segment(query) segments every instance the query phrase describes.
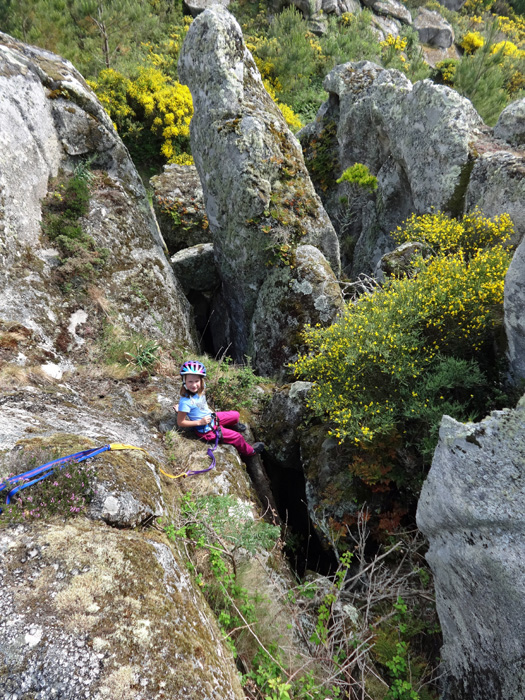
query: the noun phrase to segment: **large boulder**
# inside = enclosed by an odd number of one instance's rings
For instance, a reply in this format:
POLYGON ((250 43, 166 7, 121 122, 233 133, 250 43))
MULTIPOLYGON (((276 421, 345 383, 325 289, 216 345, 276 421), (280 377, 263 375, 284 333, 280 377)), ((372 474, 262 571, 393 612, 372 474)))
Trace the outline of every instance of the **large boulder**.
POLYGON ((446 416, 442 420, 439 442, 429 474, 423 486, 417 513, 418 526, 429 540, 428 560, 434 575, 437 608, 443 633, 442 656, 445 676, 443 697, 458 700, 504 700, 523 697, 525 681, 525 579, 523 567, 525 548, 523 539, 524 515, 525 403, 522 399, 515 410, 496 412, 478 424, 461 424, 446 416))
POLYGON ((396 0, 364 0, 364 4, 372 9, 377 15, 384 15, 400 21, 406 24, 412 24, 412 19, 410 11, 401 3, 396 0))
MULTIPOLYGON (((319 247, 336 273, 339 268, 339 249, 336 235, 309 178, 299 144, 288 128, 281 113, 266 91, 252 57, 245 46, 239 24, 227 11, 217 6, 200 15, 193 23, 186 37, 179 61, 179 75, 192 91, 195 113, 191 126, 192 151, 202 184, 207 213, 214 242, 215 258, 223 286, 223 291, 231 332, 232 353, 239 361, 252 352, 253 340, 252 324, 261 288, 269 276, 274 274, 272 266, 285 264, 301 243, 319 247)), ((258 357, 265 367, 280 368, 269 358, 258 357)), ((291 344, 288 329, 282 328, 282 344, 291 344)), ((303 298, 291 290, 282 288, 288 298, 303 298)))
POLYGON ((523 147, 525 144, 525 97, 510 104, 502 111, 494 128, 494 136, 505 141, 510 144, 517 147, 523 147))
POLYGON ((525 233, 525 159, 523 155, 506 151, 500 150, 481 154, 474 164, 465 195, 465 211, 471 211, 477 209, 481 210, 486 216, 491 217, 505 213, 509 214, 514 224, 515 234, 512 241, 512 245, 518 245, 525 233))
POLYGON ((81 345, 75 330, 80 325, 91 328, 91 338, 101 331, 102 320, 111 309, 113 322, 131 331, 165 339, 173 345, 195 347, 195 337, 188 304, 166 258, 165 247, 140 178, 109 117, 83 79, 70 63, 52 53, 25 45, 4 34, 0 34, 0 132, 2 145, 0 153, 0 317, 4 322, 19 323, 31 333, 42 358, 54 361, 81 345), (69 279, 57 281, 61 253, 42 233, 42 201, 49 192, 60 199, 60 192, 53 192, 53 179, 60 173, 67 178, 79 167, 87 168, 86 162, 90 163, 91 177, 89 212, 81 221, 83 232, 92 237, 96 250, 105 251, 107 260, 85 285, 93 290, 76 301, 67 294, 78 286, 78 278, 72 273, 69 279), (141 294, 133 293, 133 288, 141 288, 141 294))
POLYGON ((419 8, 418 13, 414 21, 413 25, 418 33, 420 42, 437 48, 446 49, 450 47, 454 41, 454 32, 452 27, 438 12, 429 10, 426 8, 419 8))
POLYGON ((508 347, 508 355, 511 381, 521 387, 525 380, 525 324, 523 311, 525 303, 525 294, 523 284, 523 280, 525 265, 525 241, 522 241, 516 250, 506 275, 504 293, 504 321, 508 347))
POLYGON ((476 153, 474 145, 482 133, 483 122, 470 102, 451 89, 425 80, 413 85, 400 71, 384 69, 370 62, 358 62, 336 66, 324 81, 330 99, 321 107, 316 122, 303 130, 300 135, 314 181, 340 236, 343 249, 350 250, 355 246, 354 259, 342 262, 353 275, 362 272, 371 272, 383 254, 394 247, 389 233, 412 212, 422 214, 434 208, 461 214, 466 186, 476 153), (341 196, 345 194, 345 185, 335 186, 335 180, 346 168, 357 162, 365 164, 378 179, 378 190, 365 206, 349 202, 354 214, 350 225, 342 227, 337 223, 346 220, 341 215, 341 196))
POLYGON ((154 191, 153 206, 164 239, 171 254, 196 245, 211 242, 211 235, 205 211, 202 188, 197 170, 193 165, 184 166, 175 164, 165 166, 161 174, 151 178, 150 183, 154 191))
POLYGON ((296 360, 299 352, 305 349, 301 336, 302 329, 307 325, 315 325, 318 321, 325 325, 330 325, 344 306, 340 288, 326 259, 318 249, 313 246, 302 245, 297 248, 293 265, 276 268, 267 278, 261 288, 252 321, 253 353, 254 363, 262 374, 271 374, 279 367, 282 374, 288 373, 287 365, 296 360))

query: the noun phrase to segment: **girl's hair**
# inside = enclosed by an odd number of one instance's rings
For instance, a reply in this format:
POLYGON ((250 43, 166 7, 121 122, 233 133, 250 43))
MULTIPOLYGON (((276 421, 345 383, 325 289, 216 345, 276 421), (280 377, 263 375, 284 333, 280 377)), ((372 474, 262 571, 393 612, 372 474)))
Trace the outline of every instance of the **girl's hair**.
MULTIPOLYGON (((203 376, 200 376, 200 387, 197 393, 200 396, 204 393, 205 389, 205 385, 204 378, 203 376)), ((191 392, 188 391, 184 385, 185 384, 182 384, 180 392, 180 396, 183 397, 187 397, 191 396, 191 392)))

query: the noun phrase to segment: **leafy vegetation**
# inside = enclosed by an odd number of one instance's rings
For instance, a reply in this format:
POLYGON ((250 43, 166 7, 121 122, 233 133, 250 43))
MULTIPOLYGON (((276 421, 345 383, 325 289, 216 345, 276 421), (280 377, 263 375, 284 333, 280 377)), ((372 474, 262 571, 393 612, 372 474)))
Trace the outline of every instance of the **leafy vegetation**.
MULTIPOLYGON (((49 477, 15 494, 9 505, 2 505, 3 512, 0 518, 1 523, 16 523, 54 516, 66 518, 85 512, 88 504, 93 498, 93 480, 95 473, 95 464, 91 461, 79 463, 72 461, 61 469, 57 467, 49 477)), ((60 456, 56 450, 34 449, 22 450, 10 453, 8 462, 3 464, 4 475, 0 477, 0 482, 5 478, 18 475, 54 460, 60 456)), ((24 483, 24 479, 14 484, 13 488, 24 483)))
POLYGON ((88 164, 81 164, 72 174, 60 173, 58 177, 51 181, 50 187, 42 207, 42 229, 49 241, 57 246, 61 254, 60 263, 56 273, 57 280, 61 283, 69 285, 80 284, 93 277, 104 264, 109 254, 108 249, 98 248, 93 238, 83 230, 81 218, 87 214, 90 196, 90 184, 92 177, 88 164))
POLYGON ((295 363, 296 374, 315 383, 307 401, 313 413, 331 420, 333 435, 339 440, 366 447, 400 435, 406 445, 414 445, 427 463, 437 439, 437 427, 443 412, 463 421, 481 417, 496 400, 498 376, 494 371, 493 341, 502 321, 503 281, 511 256, 504 244, 512 230, 512 223, 506 215, 490 221, 479 214, 471 214, 456 222, 441 213, 412 218, 397 233, 398 240, 419 240, 432 246, 431 255, 414 260, 412 276, 389 280, 384 286, 348 305, 340 319, 329 328, 308 328, 303 335, 309 351, 295 363))

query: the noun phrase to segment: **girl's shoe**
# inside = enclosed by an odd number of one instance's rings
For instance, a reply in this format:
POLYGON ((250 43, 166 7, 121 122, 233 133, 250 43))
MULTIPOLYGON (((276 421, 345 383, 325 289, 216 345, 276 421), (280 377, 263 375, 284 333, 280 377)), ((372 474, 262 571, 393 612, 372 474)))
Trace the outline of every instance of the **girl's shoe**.
POLYGON ((257 442, 253 444, 254 453, 255 452, 256 454, 260 454, 265 450, 265 446, 264 443, 260 442, 257 442))
POLYGON ((231 429, 238 432, 245 432, 247 428, 245 424, 241 423, 237 423, 239 424, 233 425, 231 429))

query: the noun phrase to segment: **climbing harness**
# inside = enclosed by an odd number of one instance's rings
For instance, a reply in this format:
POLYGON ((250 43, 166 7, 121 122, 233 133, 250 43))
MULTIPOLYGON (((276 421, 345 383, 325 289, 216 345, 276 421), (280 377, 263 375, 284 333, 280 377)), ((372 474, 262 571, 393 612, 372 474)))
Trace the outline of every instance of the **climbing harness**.
POLYGON ((42 465, 29 470, 22 474, 10 477, 0 484, 0 492, 15 484, 19 484, 8 491, 6 497, 6 505, 9 505, 14 495, 20 491, 48 477, 54 473, 55 468, 62 469, 69 464, 74 463, 79 463, 96 456, 106 451, 117 450, 131 449, 144 451, 144 448, 137 447, 130 445, 118 443, 111 443, 98 448, 94 448, 86 450, 54 460, 42 465))
POLYGON ((219 421, 215 413, 212 413, 212 421, 211 425, 213 430, 215 431, 215 443, 213 447, 209 447, 207 451, 208 457, 212 460, 210 465, 206 469, 200 470, 190 470, 177 475, 173 475, 166 472, 159 467, 159 471, 167 477, 173 479, 182 478, 203 474, 213 469, 216 465, 216 460, 214 452, 217 448, 219 443, 222 439, 222 432, 219 421))

